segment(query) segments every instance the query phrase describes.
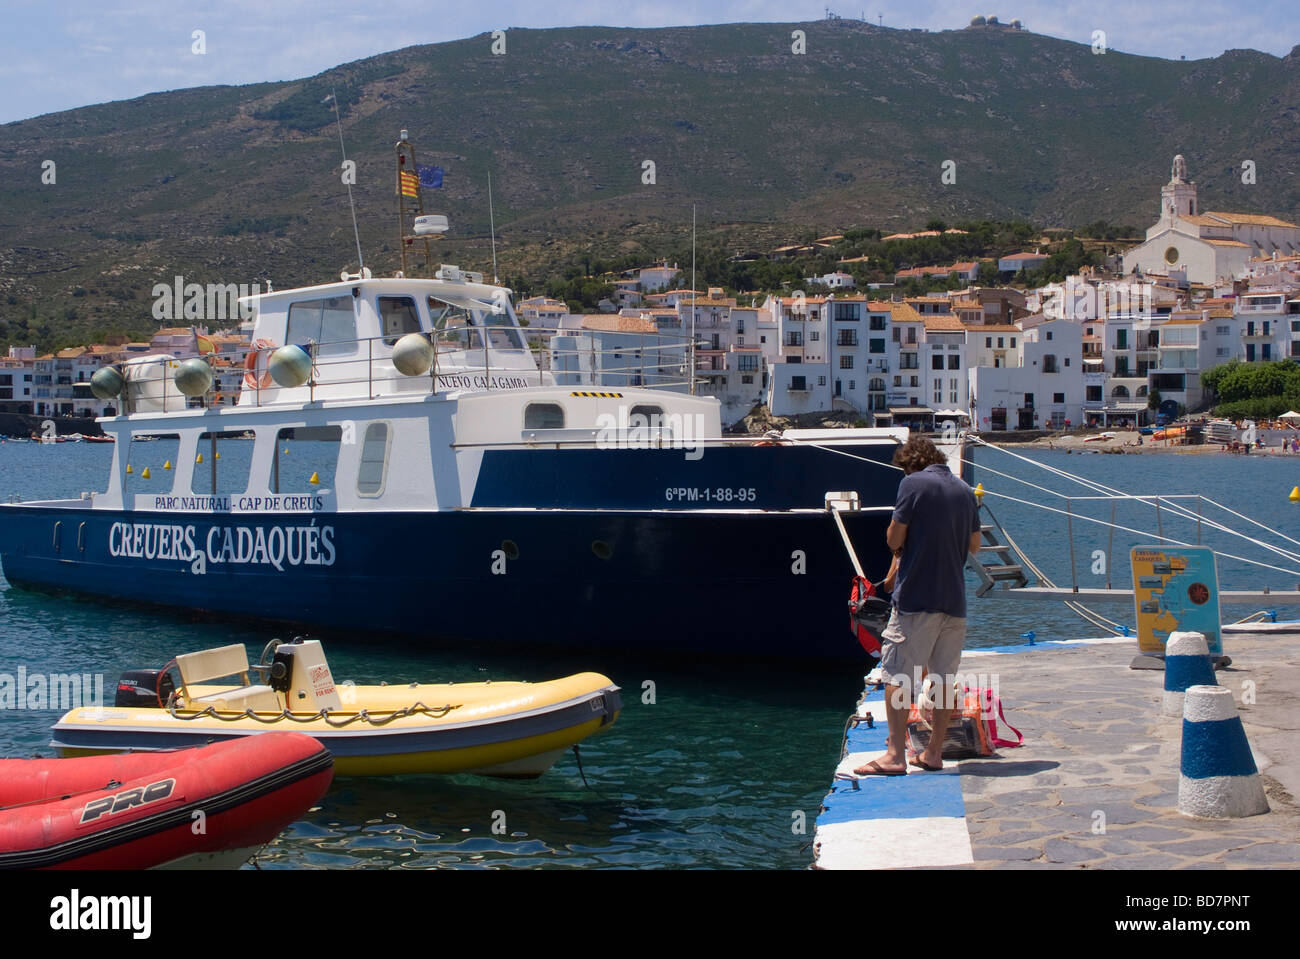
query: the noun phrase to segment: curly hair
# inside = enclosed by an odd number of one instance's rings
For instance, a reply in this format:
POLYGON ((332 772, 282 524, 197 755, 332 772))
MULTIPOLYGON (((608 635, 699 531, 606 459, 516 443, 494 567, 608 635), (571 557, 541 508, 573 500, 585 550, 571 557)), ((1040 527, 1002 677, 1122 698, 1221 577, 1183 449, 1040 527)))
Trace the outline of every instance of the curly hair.
POLYGON ((929 439, 922 437, 913 437, 897 449, 893 458, 893 464, 899 467, 908 475, 922 470, 931 465, 946 465, 946 458, 929 439))

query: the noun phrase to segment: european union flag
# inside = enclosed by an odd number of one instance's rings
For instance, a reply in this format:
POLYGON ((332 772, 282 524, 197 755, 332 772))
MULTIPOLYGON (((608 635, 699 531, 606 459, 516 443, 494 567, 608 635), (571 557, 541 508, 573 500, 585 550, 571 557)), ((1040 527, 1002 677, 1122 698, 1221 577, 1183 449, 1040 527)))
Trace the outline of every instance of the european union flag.
POLYGON ((424 188, 440 188, 442 184, 444 171, 442 167, 417 164, 416 166, 420 184, 424 188))

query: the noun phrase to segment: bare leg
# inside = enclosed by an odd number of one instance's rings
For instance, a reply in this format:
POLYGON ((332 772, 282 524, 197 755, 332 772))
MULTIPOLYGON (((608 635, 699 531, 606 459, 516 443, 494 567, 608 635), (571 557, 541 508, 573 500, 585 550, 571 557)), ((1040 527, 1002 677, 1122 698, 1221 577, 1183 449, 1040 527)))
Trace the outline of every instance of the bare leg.
POLYGON ((942 749, 952 714, 954 710, 950 708, 941 709, 936 707, 933 712, 933 717, 931 723, 932 731, 930 739, 925 749, 918 757, 921 762, 928 766, 937 767, 942 766, 942 749))
POLYGON ((907 724, 910 708, 910 694, 899 685, 885 685, 885 705, 889 734, 886 744, 886 752, 869 763, 854 770, 855 775, 878 775, 884 772, 906 773, 907 769, 905 750, 907 724))

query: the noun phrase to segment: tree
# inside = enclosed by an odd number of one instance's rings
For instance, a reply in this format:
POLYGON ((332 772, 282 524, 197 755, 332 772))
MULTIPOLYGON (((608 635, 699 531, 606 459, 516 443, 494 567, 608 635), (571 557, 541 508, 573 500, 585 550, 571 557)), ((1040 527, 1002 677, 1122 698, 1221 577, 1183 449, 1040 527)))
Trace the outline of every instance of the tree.
POLYGON ((1162 401, 1162 397, 1158 389, 1152 388, 1149 393, 1148 398, 1148 408, 1154 411, 1158 411, 1162 401))

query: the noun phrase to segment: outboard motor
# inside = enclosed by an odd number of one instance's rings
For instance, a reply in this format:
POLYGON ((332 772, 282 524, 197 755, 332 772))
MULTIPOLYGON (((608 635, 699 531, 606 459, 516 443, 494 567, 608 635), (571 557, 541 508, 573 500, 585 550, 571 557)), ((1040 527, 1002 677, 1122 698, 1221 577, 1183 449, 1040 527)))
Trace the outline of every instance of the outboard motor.
POLYGON ((165 704, 174 689, 174 681, 168 672, 158 669, 140 669, 123 672, 118 682, 114 703, 114 707, 159 708, 159 698, 165 704))

